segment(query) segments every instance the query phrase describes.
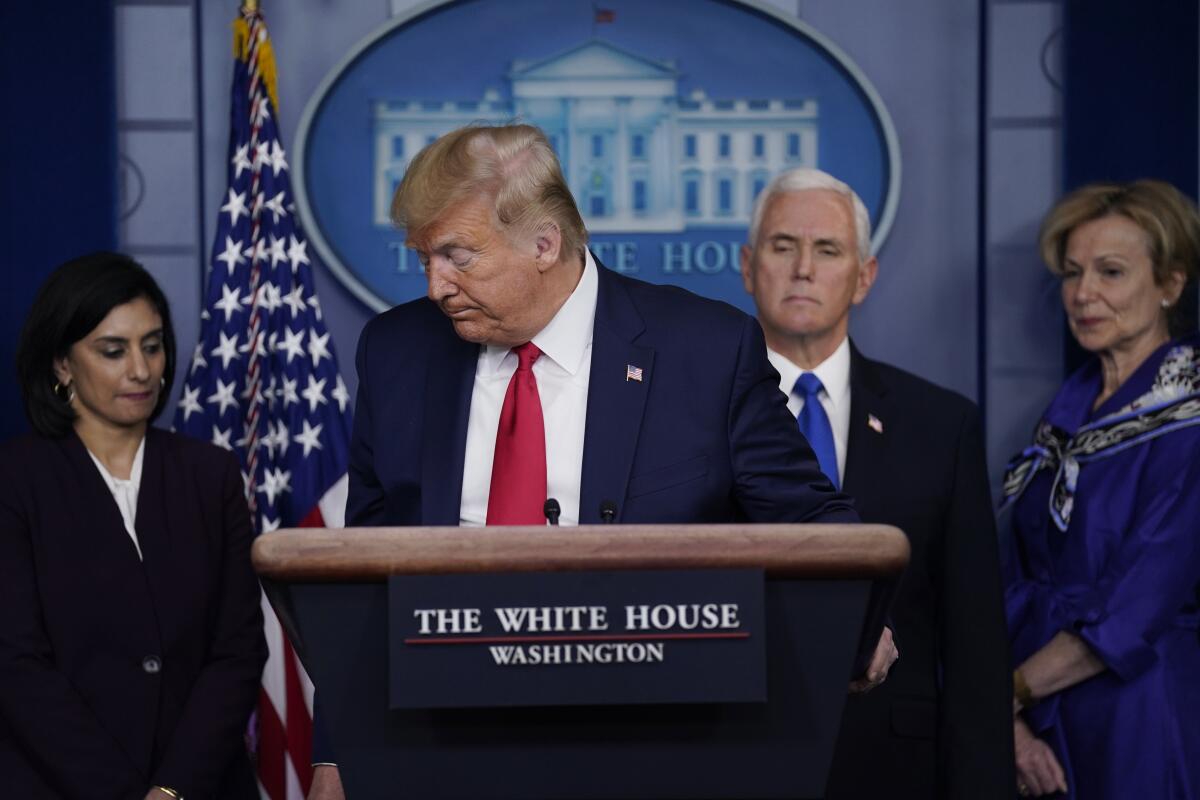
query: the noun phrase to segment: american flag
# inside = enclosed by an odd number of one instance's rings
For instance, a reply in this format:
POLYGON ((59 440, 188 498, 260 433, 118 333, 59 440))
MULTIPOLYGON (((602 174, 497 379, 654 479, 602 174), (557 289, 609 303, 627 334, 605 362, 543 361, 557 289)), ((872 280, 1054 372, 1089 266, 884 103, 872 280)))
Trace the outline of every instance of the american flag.
MULTIPOLYGON (((234 451, 241 460, 248 504, 258 533, 286 527, 343 526, 351 406, 315 291, 307 244, 295 214, 287 159, 276 124, 273 55, 263 19, 258 11, 244 11, 235 22, 235 53, 227 191, 220 207, 200 334, 174 421, 175 429, 234 451)), ((311 782, 312 687, 270 607, 263 601, 270 658, 265 668, 255 731, 262 794, 274 800, 305 797, 311 782)))

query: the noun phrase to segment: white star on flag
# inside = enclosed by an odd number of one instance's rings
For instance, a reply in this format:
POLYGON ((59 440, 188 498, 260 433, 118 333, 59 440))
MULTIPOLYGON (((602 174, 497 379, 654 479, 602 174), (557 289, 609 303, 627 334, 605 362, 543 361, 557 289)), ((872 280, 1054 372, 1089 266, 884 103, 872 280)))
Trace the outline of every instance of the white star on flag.
POLYGON ((238 147, 231 161, 235 168, 235 179, 240 177, 242 170, 251 168, 251 162, 248 157, 249 149, 248 143, 238 147))
POLYGON ((219 404, 218 417, 223 415, 228 407, 237 407, 238 403, 234 396, 236 385, 236 381, 230 381, 227 385, 224 381, 217 379, 215 392, 207 398, 206 402, 210 404, 215 403, 219 404))
POLYGON ((306 419, 302 421, 303 431, 294 437, 295 442, 303 445, 304 451, 304 456, 308 457, 312 449, 322 449, 319 439, 323 426, 319 423, 314 427, 310 425, 309 421, 306 419))
POLYGON ((213 424, 211 443, 227 450, 233 450, 230 438, 233 429, 227 430, 221 429, 217 426, 213 424))
POLYGON ((331 396, 337 401, 340 413, 344 413, 349 400, 349 396, 348 391, 339 373, 336 379, 335 389, 331 392, 331 396))
POLYGON ((304 356, 304 347, 302 343, 306 332, 305 328, 295 332, 289 328, 284 330, 284 341, 279 344, 278 348, 287 353, 287 363, 291 364, 293 357, 304 356))
POLYGON ((225 316, 225 322, 228 322, 232 314, 241 310, 241 302, 237 288, 223 285, 221 289, 222 295, 221 299, 214 304, 214 308, 223 312, 225 316))
POLYGON ((202 407, 198 401, 200 391, 200 387, 191 387, 185 386, 183 393, 178 405, 178 412, 183 414, 184 422, 194 413, 203 411, 202 407))
POLYGON ((298 284, 291 291, 282 297, 282 302, 288 306, 291 311, 291 318, 295 319, 296 315, 305 312, 306 306, 303 296, 303 286, 298 284))
POLYGON ((285 492, 291 491, 289 484, 291 473, 280 469, 267 469, 265 473, 265 479, 262 485, 258 487, 258 491, 266 494, 268 505, 276 505, 276 496, 285 492))
POLYGON ((294 403, 299 403, 299 396, 297 392, 297 387, 298 381, 294 379, 290 379, 285 377, 281 387, 278 391, 283 403, 285 409, 290 405, 294 403))
POLYGON ((236 193, 234 189, 230 188, 228 192, 228 200, 225 204, 221 206, 221 210, 229 213, 231 226, 236 225, 238 217, 243 214, 249 216, 248 210, 245 204, 245 193, 236 193))
POLYGON ((276 139, 271 144, 270 163, 274 175, 278 177, 279 171, 288 169, 285 152, 276 139))
POLYGON ((318 336, 314 331, 309 331, 309 338, 308 351, 312 359, 314 367, 318 366, 322 358, 329 358, 330 356, 327 345, 330 335, 328 332, 318 336))
POLYGON ((221 358, 222 362, 222 368, 227 370, 230 361, 239 358, 238 349, 238 338, 236 334, 231 337, 227 336, 223 331, 219 333, 220 343, 217 347, 210 351, 210 355, 221 358))
POLYGON ((222 253, 216 256, 216 260, 225 262, 229 276, 232 276, 236 266, 245 263, 245 259, 242 252, 240 243, 235 241, 231 236, 225 236, 225 248, 222 253))
POLYGON ((326 383, 326 379, 317 380, 311 372, 308 377, 308 385, 301 393, 302 397, 309 402, 309 413, 315 412, 318 405, 327 403, 324 393, 324 387, 326 383))

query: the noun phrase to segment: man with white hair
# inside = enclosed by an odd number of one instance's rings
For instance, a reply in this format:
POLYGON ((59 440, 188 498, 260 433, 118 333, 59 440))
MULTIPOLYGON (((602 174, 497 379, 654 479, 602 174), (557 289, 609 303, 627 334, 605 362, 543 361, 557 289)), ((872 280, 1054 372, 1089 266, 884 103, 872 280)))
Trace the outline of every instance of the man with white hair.
POLYGON ((913 553, 891 612, 901 656, 880 688, 848 698, 826 794, 827 798, 1012 798, 1014 789, 1011 687, 997 543, 977 409, 971 401, 911 374, 861 356, 848 337, 850 309, 866 299, 879 267, 870 249, 870 219, 862 201, 846 184, 817 169, 794 169, 774 178, 757 200, 741 262, 745 288, 754 298, 772 364, 781 376, 780 388, 830 480, 853 497, 863 521, 896 525, 909 536, 913 553))

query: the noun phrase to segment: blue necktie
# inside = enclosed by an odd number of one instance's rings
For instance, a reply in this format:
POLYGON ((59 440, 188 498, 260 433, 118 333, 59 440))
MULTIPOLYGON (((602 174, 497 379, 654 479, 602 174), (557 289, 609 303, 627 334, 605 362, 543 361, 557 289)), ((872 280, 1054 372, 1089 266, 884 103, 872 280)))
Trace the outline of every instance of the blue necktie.
POLYGON ((804 405, 798 416, 799 429, 806 438, 816 455, 821 469, 831 481, 835 488, 840 488, 839 484, 835 444, 831 424, 818 396, 824 387, 819 378, 812 372, 802 374, 797 380, 793 392, 804 398, 804 405))

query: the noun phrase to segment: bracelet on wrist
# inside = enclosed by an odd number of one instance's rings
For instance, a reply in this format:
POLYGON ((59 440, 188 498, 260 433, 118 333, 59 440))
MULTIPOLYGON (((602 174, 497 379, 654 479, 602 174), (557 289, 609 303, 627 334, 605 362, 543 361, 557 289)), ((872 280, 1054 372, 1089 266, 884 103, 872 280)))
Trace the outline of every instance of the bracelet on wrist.
POLYGON ((154 788, 168 795, 176 800, 183 800, 183 796, 173 788, 157 785, 152 788, 154 788))

